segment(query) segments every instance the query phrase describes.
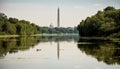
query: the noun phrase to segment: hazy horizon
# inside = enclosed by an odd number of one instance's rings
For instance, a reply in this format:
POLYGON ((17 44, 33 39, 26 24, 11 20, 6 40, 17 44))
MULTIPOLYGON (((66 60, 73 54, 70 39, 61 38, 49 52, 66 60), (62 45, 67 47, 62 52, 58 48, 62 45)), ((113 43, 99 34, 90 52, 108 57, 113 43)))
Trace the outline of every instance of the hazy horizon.
POLYGON ((106 7, 108 6, 112 6, 116 8, 120 8, 120 0, 99 0, 101 1, 93 0, 0 0, 0 12, 3 13, 4 13, 9 17, 17 18, 21 20, 23 19, 32 22, 30 23, 34 23, 40 26, 48 26, 52 23, 55 26, 57 26, 57 9, 59 6, 60 10, 60 26, 63 27, 73 27, 78 25, 80 21, 84 19, 89 16, 96 14, 98 10, 102 10, 106 7))

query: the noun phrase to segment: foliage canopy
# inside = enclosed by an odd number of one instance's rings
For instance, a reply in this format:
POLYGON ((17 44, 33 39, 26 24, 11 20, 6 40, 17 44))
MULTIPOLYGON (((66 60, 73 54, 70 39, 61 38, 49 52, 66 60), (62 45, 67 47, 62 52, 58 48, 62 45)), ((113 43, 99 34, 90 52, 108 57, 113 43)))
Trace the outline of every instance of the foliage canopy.
POLYGON ((89 36, 87 37, 92 36, 100 36, 98 37, 105 36, 120 37, 120 33, 119 35, 120 31, 120 9, 115 9, 114 7, 108 6, 108 7, 103 10, 104 11, 98 11, 97 14, 93 15, 95 16, 88 17, 84 20, 81 21, 77 28, 79 31, 79 35, 82 36, 89 36))
POLYGON ((14 34, 21 35, 27 35, 36 34, 40 33, 40 29, 38 28, 41 28, 37 25, 33 24, 28 21, 23 20, 19 20, 15 18, 10 18, 12 17, 8 18, 7 17, 5 14, 1 13, 0 14, 0 35, 16 35, 14 34))

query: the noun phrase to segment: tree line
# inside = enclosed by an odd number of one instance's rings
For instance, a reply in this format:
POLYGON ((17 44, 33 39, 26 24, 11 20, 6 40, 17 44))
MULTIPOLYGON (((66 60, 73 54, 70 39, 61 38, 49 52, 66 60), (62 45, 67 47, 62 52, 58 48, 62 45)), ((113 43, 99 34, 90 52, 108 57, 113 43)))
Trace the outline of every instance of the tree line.
POLYGON ((116 9, 113 7, 109 6, 107 7, 102 11, 98 11, 97 14, 94 15, 90 17, 88 17, 84 20, 81 21, 77 28, 79 31, 79 35, 82 36, 89 36, 87 37, 92 36, 97 36, 102 37, 100 36, 105 37, 105 36, 116 37, 120 37, 120 9, 116 9))
POLYGON ((4 13, 0 13, 0 35, 26 35, 41 34, 59 34, 57 33, 61 34, 59 33, 63 34, 67 34, 65 33, 69 34, 74 33, 78 33, 77 28, 78 27, 71 28, 73 27, 63 28, 65 27, 56 28, 58 27, 53 28, 47 27, 41 27, 37 25, 33 24, 35 23, 30 23, 29 21, 23 20, 19 20, 16 18, 11 18, 13 17, 8 18, 4 13))
POLYGON ((30 23, 29 21, 23 20, 19 20, 16 18, 10 18, 12 17, 8 18, 7 17, 4 13, 0 13, 0 35, 17 35, 15 34, 20 35, 27 35, 36 34, 40 33, 40 27, 39 26, 34 24, 35 23, 30 23))
POLYGON ((40 27, 40 31, 43 35, 44 33, 47 34, 57 34, 55 33, 60 34, 78 34, 78 32, 77 27, 73 27, 75 28, 71 27, 66 27, 68 28, 62 27, 58 27, 60 28, 56 27, 52 28, 48 27, 40 27))

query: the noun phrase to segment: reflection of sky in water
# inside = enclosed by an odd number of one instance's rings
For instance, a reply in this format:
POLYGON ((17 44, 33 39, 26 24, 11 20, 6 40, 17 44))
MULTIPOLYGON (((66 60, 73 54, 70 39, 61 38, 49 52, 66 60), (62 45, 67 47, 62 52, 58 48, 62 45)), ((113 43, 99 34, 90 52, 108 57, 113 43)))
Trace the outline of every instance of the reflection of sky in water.
POLYGON ((0 69, 2 68, 3 69, 119 69, 120 67, 120 65, 108 65, 102 62, 103 61, 99 62, 98 63, 97 59, 96 59, 91 56, 89 56, 79 50, 77 46, 77 43, 73 41, 67 42, 65 41, 59 42, 59 59, 58 58, 57 44, 58 42, 54 42, 55 41, 51 42, 40 42, 39 44, 32 48, 32 47, 28 50, 22 51, 18 51, 18 53, 13 53, 11 54, 7 53, 7 55, 3 58, 5 59, 0 59, 0 69))

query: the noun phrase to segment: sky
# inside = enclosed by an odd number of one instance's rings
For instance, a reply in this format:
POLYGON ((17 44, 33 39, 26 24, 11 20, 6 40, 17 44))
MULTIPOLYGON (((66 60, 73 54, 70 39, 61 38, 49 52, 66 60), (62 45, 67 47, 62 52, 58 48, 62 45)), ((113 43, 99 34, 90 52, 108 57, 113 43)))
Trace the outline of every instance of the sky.
POLYGON ((97 13, 98 10, 102 10, 106 7, 108 6, 112 6, 118 9, 120 9, 120 0, 0 0, 0 13, 4 13, 5 14, 9 17, 18 18, 19 20, 23 20, 23 19, 32 22, 30 23, 35 23, 36 25, 43 26, 49 26, 51 23, 55 28, 57 25, 57 9, 59 6, 60 10, 60 26, 63 27, 73 27, 78 25, 81 21, 82 20, 83 20, 87 17, 89 17, 97 13))

